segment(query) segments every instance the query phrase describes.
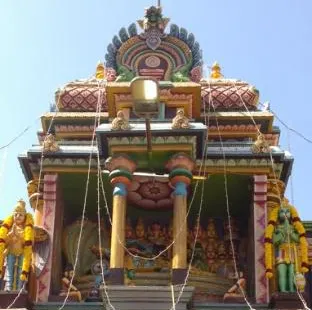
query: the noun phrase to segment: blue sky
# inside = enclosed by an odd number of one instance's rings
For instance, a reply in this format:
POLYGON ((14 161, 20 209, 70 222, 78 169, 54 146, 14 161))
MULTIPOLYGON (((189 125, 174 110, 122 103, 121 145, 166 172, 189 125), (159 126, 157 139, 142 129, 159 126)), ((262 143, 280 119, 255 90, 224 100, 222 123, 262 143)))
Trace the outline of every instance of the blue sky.
MULTIPOLYGON (((86 1, 62 0, 1 0, 0 5, 0 36, 1 40, 0 59, 0 105, 1 109, 0 136, 0 146, 4 145, 27 126, 32 125, 31 129, 5 151, 0 151, 0 218, 6 216, 19 198, 27 198, 26 183, 18 163, 17 156, 36 142, 36 132, 40 127, 39 117, 49 109, 50 103, 54 101, 54 90, 66 82, 79 78, 89 77, 93 72, 98 60, 104 60, 107 45, 122 26, 127 26, 132 22, 143 16, 144 7, 155 4, 157 0, 120 0, 110 1, 90 0, 86 1)), ((270 100, 273 111, 290 126, 312 138, 311 114, 312 110, 312 58, 312 1, 268 0, 255 1, 239 0, 235 1, 225 0, 212 1, 208 0, 178 1, 162 0, 163 14, 170 17, 171 21, 194 33, 202 48, 205 62, 209 65, 218 60, 226 77, 243 79, 255 85, 260 91, 262 101, 270 100)), ((304 220, 312 219, 310 181, 312 174, 311 152, 312 146, 291 133, 290 138, 291 151, 295 157, 293 176, 294 202, 304 220)), ((282 128, 281 145, 288 150, 287 130, 277 122, 274 123, 282 128)))

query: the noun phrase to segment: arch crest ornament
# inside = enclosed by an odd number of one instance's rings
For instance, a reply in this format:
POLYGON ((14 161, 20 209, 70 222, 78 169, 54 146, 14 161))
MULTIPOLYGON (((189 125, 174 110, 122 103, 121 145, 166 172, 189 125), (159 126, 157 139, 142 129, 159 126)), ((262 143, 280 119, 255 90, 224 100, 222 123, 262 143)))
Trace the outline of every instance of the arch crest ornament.
POLYGON ((144 18, 137 21, 143 32, 138 33, 136 26, 133 22, 127 29, 123 27, 119 32, 119 34, 114 36, 112 42, 108 45, 105 57, 108 72, 116 72, 107 77, 109 81, 115 81, 120 82, 129 81, 136 76, 151 76, 159 80, 170 80, 176 82, 185 82, 190 81, 199 82, 201 78, 202 66, 202 53, 200 49, 199 43, 195 41, 195 36, 184 28, 179 28, 176 24, 171 24, 168 34, 165 30, 169 22, 169 18, 163 17, 161 7, 150 6, 152 7, 145 9, 144 18))

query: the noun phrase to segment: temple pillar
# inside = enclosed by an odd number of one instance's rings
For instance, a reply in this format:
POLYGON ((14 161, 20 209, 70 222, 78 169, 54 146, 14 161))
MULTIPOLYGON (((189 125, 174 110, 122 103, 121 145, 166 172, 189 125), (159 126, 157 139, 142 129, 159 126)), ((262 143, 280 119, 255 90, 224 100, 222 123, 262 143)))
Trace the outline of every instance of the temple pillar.
POLYGON ((110 279, 111 284, 116 285, 124 284, 124 261, 125 233, 126 213, 127 191, 127 187, 131 184, 132 174, 136 168, 136 164, 126 155, 116 155, 106 160, 106 166, 110 172, 109 176, 111 184, 113 185, 113 200, 112 217, 111 244, 110 267, 110 279))
POLYGON ((264 248, 264 234, 267 222, 267 175, 254 175, 254 186, 253 209, 253 227, 254 241, 253 245, 254 259, 254 285, 255 299, 256 303, 266 303, 269 301, 268 286, 268 281, 265 275, 265 271, 264 248))
POLYGON ((169 178, 171 185, 175 188, 174 193, 173 220, 173 236, 174 240, 172 262, 172 284, 183 284, 187 274, 187 201, 187 188, 190 184, 192 179, 192 173, 195 163, 187 154, 176 154, 167 162, 166 168, 170 171, 169 178))
MULTIPOLYGON (((37 279, 37 287, 36 302, 47 302, 51 291, 52 283, 52 278, 57 276, 59 281, 58 269, 61 265, 61 256, 56 257, 57 248, 60 248, 59 244, 56 244, 55 239, 56 241, 57 236, 61 234, 61 231, 57 231, 55 223, 58 216, 59 210, 57 195, 57 186, 58 174, 45 174, 43 181, 43 201, 44 199, 41 226, 46 230, 49 235, 50 247, 50 253, 47 261, 43 270, 37 279)), ((39 220, 39 214, 38 217, 39 220)))

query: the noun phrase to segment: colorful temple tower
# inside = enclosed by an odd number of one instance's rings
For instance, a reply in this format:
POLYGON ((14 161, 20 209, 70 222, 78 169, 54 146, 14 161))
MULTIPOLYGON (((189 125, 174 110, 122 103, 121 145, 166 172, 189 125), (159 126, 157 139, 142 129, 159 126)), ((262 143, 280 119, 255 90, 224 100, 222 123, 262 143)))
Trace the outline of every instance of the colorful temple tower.
POLYGON ((244 309, 256 304, 257 309, 278 308, 300 308, 311 296, 311 253, 307 243, 312 237, 311 225, 302 223, 296 210, 283 195, 294 163, 292 156, 278 146, 280 131, 273 123, 274 114, 259 104, 259 91, 245 81, 225 78, 218 63, 212 65, 209 76, 203 76, 202 51, 193 34, 169 21, 162 13, 161 6, 146 9, 144 18, 126 28, 122 28, 108 46, 104 64, 98 63, 94 77, 69 83, 55 92, 56 110, 42 115, 42 131, 38 132, 39 143, 18 158, 28 185, 29 201, 34 211, 33 218, 24 212, 25 203, 20 201, 9 218, 3 221, 0 231, 0 249, 8 252, 7 258, 0 254, 0 268, 3 276, 0 306, 5 308, 16 299, 15 306, 28 306, 37 309, 81 308, 132 309, 244 309), (12 269, 8 257, 13 259, 12 269))

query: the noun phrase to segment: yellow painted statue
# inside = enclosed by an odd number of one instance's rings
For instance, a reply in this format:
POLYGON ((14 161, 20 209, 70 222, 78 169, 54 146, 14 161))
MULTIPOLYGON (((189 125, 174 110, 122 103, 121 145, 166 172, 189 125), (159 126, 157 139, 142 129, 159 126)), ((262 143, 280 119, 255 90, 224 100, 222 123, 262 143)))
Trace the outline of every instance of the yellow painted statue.
POLYGON ((288 200, 284 198, 280 208, 274 208, 271 212, 265 234, 265 250, 266 276, 270 279, 273 275, 273 261, 275 261, 276 274, 277 278, 278 286, 280 292, 295 292, 298 289, 303 292, 305 284, 305 279, 303 273, 308 272, 308 259, 307 255, 308 251, 307 241, 305 235, 305 230, 301 222, 295 207, 289 204, 288 200))
POLYGON ((0 277, 2 278, 4 274, 4 263, 6 259, 5 282, 5 290, 9 291, 21 289, 28 278, 28 275, 31 264, 32 252, 34 237, 33 218, 31 214, 26 212, 24 200, 19 200, 14 209, 13 214, 5 219, 0 227, 0 277))

